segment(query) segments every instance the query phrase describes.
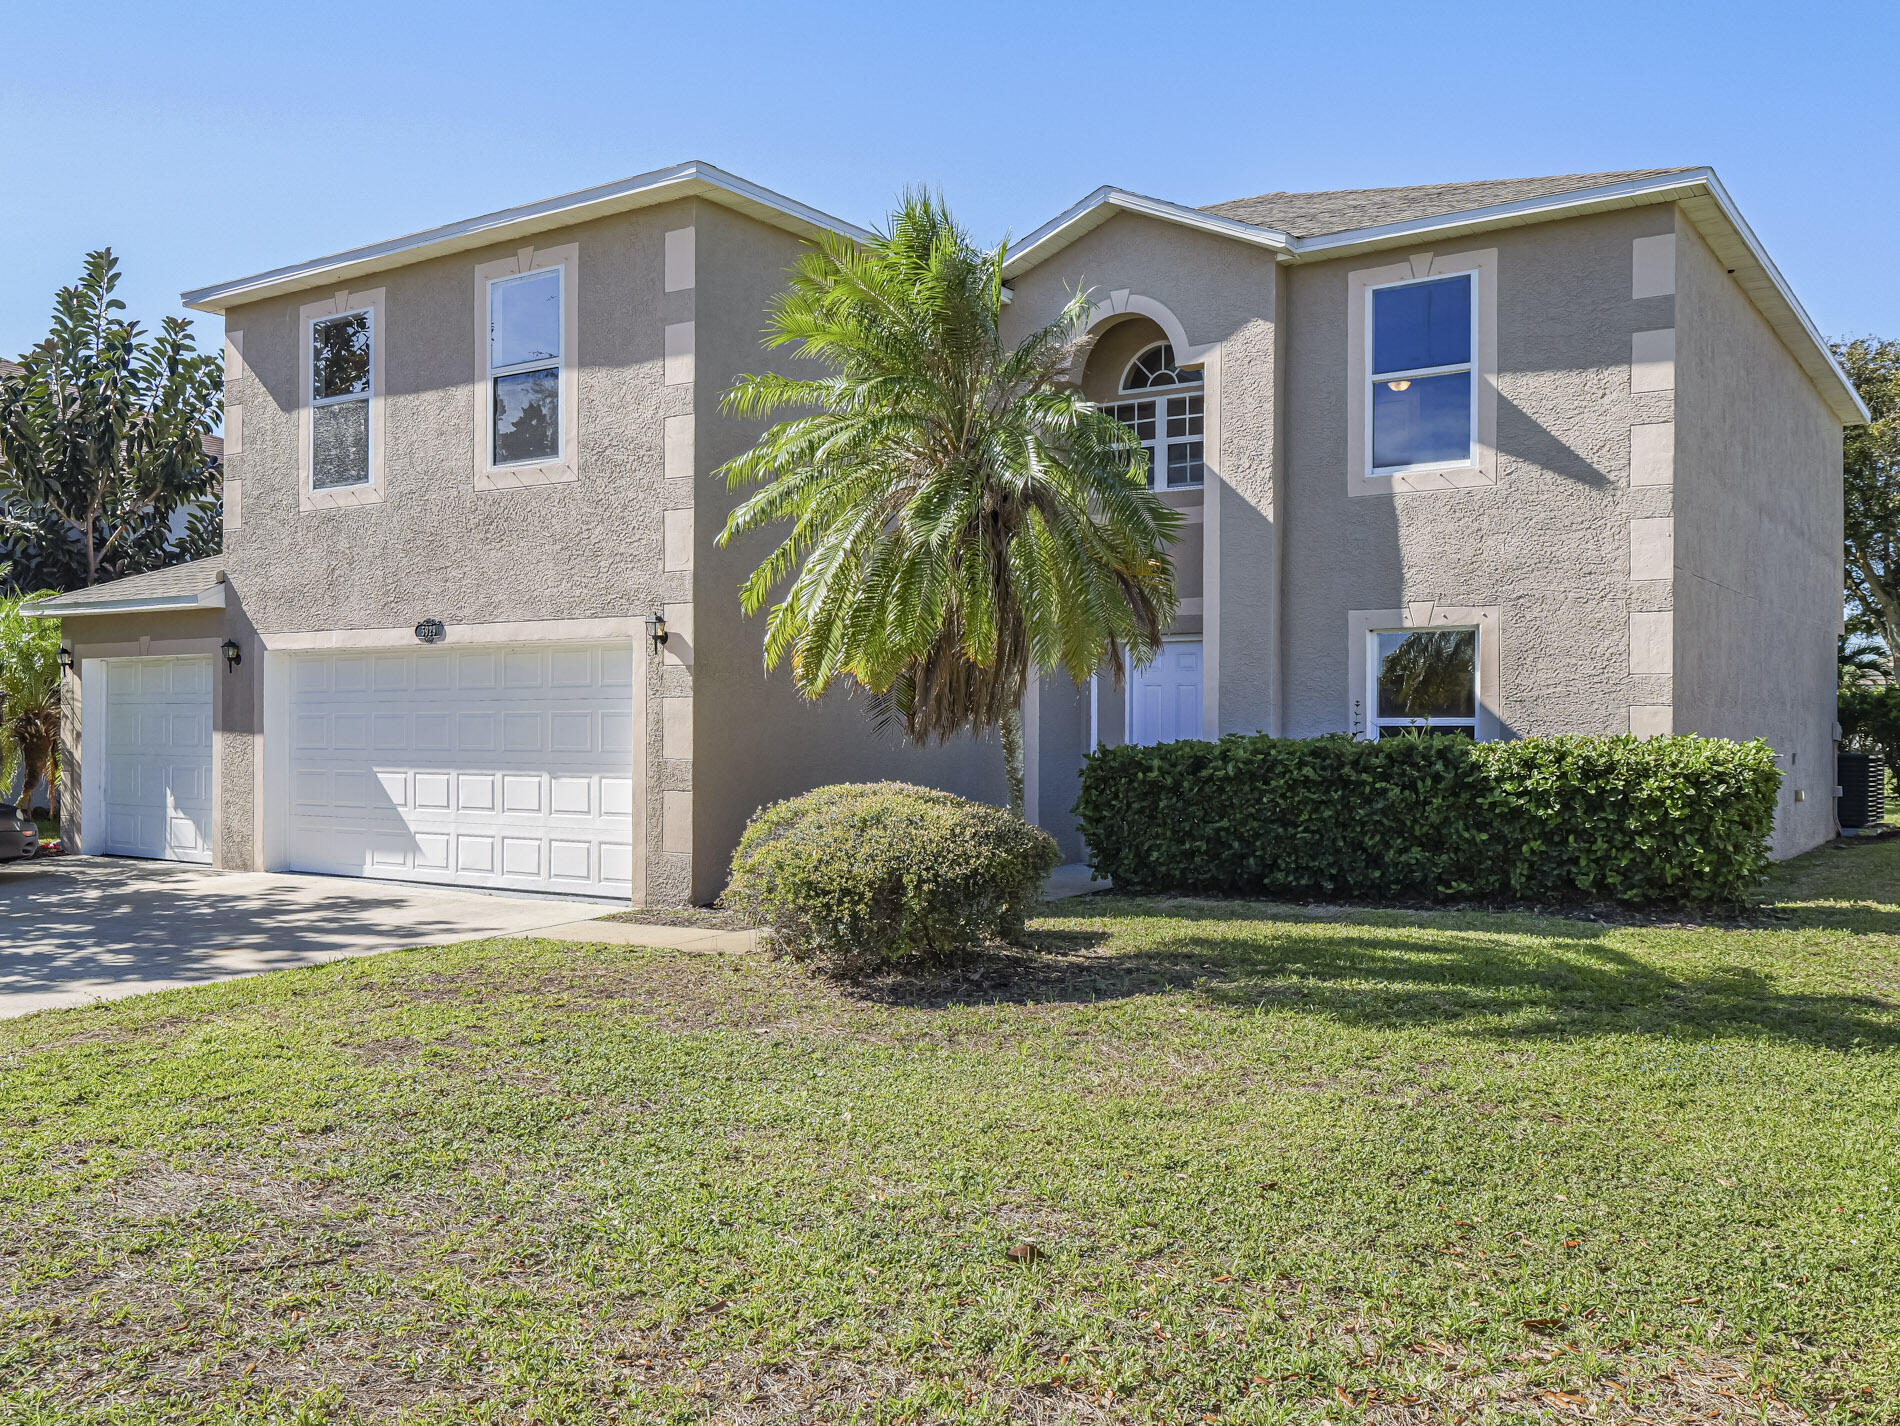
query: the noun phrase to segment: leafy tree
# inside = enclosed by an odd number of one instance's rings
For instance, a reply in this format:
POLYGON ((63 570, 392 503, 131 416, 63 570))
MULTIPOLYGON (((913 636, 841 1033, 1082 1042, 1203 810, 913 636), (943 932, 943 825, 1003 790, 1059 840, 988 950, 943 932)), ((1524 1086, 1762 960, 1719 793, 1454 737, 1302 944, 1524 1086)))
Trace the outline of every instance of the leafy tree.
POLYGON ((826 376, 744 375, 724 397, 724 410, 747 417, 806 412, 770 427, 753 447, 721 468, 730 488, 763 485, 732 511, 718 543, 785 521, 792 527, 742 586, 742 608, 756 614, 788 579, 765 624, 766 666, 789 658, 795 686, 812 699, 846 676, 872 693, 881 719, 898 719, 915 743, 1001 728, 1011 807, 1023 810, 1022 700, 1032 668, 1062 669, 1080 684, 1105 664, 1119 682, 1128 659, 1150 661, 1177 603, 1168 547, 1181 518, 1146 487, 1145 455, 1122 425, 1084 400, 1062 376, 1086 324, 1089 303, 1079 292, 1057 319, 1011 346, 1002 338, 1002 248, 977 249, 939 200, 910 192, 885 233, 860 246, 832 238, 799 260, 769 314, 765 346, 792 347, 830 369, 826 376))
POLYGON ((1848 429, 1844 441, 1845 549, 1845 591, 1849 608, 1848 633, 1863 650, 1869 637, 1880 640, 1886 651, 1884 672, 1893 675, 1893 652, 1900 649, 1900 341, 1861 338, 1833 348, 1873 417, 1868 424, 1848 429))
POLYGON ((48 787, 48 807, 57 815, 57 755, 60 721, 61 679, 57 656, 60 645, 59 620, 27 618, 21 612, 21 604, 50 595, 48 590, 22 600, 0 602, 0 789, 8 787, 23 764, 25 771, 21 803, 30 806, 33 792, 44 781, 48 787))
POLYGON ((0 533, 7 542, 15 587, 75 588, 217 552, 219 533, 217 462, 204 447, 221 414, 222 376, 219 359, 196 351, 189 321, 167 317, 155 337, 122 316, 126 305, 113 294, 119 280, 116 258, 106 249, 88 254, 83 278, 57 292, 51 333, 13 368, 0 374, 0 533))

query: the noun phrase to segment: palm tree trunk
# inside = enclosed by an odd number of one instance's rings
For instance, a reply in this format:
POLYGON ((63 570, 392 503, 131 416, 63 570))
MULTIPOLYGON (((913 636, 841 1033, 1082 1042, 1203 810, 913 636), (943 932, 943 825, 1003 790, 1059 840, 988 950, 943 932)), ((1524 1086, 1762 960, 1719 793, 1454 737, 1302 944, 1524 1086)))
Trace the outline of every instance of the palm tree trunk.
POLYGON ((1018 703, 1004 715, 1001 725, 1001 732, 1010 810, 1020 819, 1024 817, 1025 803, 1025 773, 1022 707, 1018 703))

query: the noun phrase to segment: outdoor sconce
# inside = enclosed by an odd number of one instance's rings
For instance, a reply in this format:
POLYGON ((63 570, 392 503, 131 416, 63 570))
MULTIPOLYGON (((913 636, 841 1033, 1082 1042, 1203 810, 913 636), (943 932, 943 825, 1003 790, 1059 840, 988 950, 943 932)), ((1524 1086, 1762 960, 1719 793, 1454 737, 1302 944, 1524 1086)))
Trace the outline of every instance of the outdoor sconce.
POLYGON ((56 657, 58 665, 61 669, 70 671, 74 665, 74 656, 70 648, 62 646, 58 649, 56 657))
POLYGON ((228 639, 220 646, 228 668, 235 669, 242 661, 242 654, 240 645, 234 640, 228 639))
POLYGON ((658 656, 669 637, 664 613, 657 611, 648 616, 646 623, 653 655, 658 656))

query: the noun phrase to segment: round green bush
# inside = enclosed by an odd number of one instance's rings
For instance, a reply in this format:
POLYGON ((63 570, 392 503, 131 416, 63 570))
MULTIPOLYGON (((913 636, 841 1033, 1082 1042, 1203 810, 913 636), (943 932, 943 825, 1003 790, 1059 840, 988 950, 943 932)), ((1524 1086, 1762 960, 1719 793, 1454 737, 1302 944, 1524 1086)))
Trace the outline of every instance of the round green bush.
POLYGON ((1020 937, 1026 909, 1060 856, 1053 838, 1003 809, 905 783, 835 784, 765 807, 753 817, 736 851, 724 902, 770 930, 785 953, 842 970, 952 960, 985 941, 1020 937))

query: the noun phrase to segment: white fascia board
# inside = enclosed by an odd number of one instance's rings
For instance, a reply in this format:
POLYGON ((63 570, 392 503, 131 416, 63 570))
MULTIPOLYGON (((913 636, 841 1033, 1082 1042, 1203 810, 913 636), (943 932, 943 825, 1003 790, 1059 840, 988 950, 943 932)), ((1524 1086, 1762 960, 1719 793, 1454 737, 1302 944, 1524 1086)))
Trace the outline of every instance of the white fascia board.
POLYGON ((1011 247, 1005 254, 1004 277, 1012 278, 1054 255, 1112 216, 1115 210, 1127 211, 1254 245, 1285 252, 1292 241, 1283 233, 1106 185, 1098 189, 1011 247))
MULTIPOLYGON (((1838 383, 1860 423, 1870 422, 1873 416, 1832 350, 1765 249, 1715 175, 1710 170, 1706 184, 1711 197, 1770 283, 1838 383)), ((1844 424, 1856 424, 1854 420, 1843 417, 1844 424)))
POLYGON ((235 305, 305 288, 349 280, 430 257, 522 237, 617 212, 687 197, 703 196, 761 220, 807 236, 825 232, 861 242, 872 236, 868 231, 703 162, 691 162, 438 227, 180 294, 185 307, 218 314, 235 305))
POLYGON ((225 608, 225 583, 221 580, 208 590, 190 594, 132 597, 106 601, 88 601, 77 606, 57 608, 58 599, 38 601, 20 605, 22 617, 49 618, 74 618, 94 615, 173 611, 204 608, 225 608))

